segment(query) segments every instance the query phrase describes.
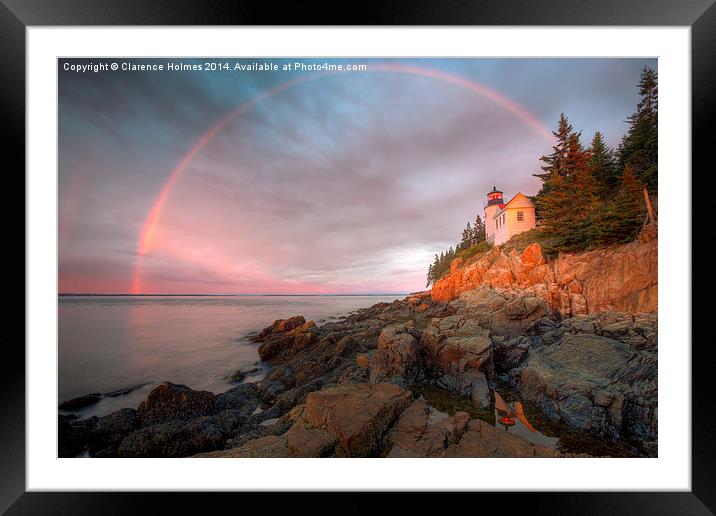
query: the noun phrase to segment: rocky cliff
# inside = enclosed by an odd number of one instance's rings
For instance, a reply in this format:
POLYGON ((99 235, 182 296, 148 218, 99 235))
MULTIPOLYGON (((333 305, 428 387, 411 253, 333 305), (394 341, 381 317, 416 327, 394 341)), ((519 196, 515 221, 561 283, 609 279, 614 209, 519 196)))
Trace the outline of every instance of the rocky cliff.
POLYGON ((506 254, 501 248, 495 248, 477 260, 466 265, 460 258, 452 262, 450 274, 436 282, 431 291, 432 300, 446 302, 456 299, 464 292, 473 290, 482 285, 506 289, 514 289, 531 291, 546 301, 551 308, 565 317, 614 311, 633 313, 655 313, 657 309, 657 297, 658 277, 657 273, 658 243, 656 228, 648 226, 635 241, 627 244, 580 253, 561 253, 556 259, 547 260, 538 243, 531 244, 520 254, 515 249, 506 254))
MULTIPOLYGON (((598 456, 656 456, 658 449, 657 356, 657 315, 610 312, 561 319, 535 291, 481 286, 448 303, 431 301, 431 292, 416 293, 392 303, 380 303, 319 326, 301 316, 278 320, 252 338, 268 370, 262 380, 241 383, 216 394, 166 382, 156 385, 138 408, 125 408, 105 416, 86 418, 64 414, 58 417, 59 457, 130 457, 320 457, 561 457, 588 454, 598 456)), ((65 408, 96 401, 92 395, 62 403, 65 408)))

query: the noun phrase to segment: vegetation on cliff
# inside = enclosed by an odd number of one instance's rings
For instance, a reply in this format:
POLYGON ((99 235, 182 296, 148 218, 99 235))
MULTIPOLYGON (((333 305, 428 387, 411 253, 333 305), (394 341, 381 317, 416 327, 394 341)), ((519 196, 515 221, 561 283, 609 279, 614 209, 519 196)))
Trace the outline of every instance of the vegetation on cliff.
POLYGON ((433 263, 429 264, 426 287, 430 286, 450 272, 450 265, 455 258, 462 258, 465 260, 478 254, 483 254, 491 249, 491 245, 486 242, 485 225, 478 213, 474 225, 468 222, 462 234, 461 240, 453 249, 452 245, 447 252, 443 252, 438 256, 436 253, 433 263))
POLYGON ((601 133, 596 132, 589 148, 581 144, 581 132, 574 129, 564 114, 560 115, 557 130, 553 132, 556 140, 552 153, 541 156, 542 172, 534 175, 542 181, 542 187, 535 199, 537 214, 542 222, 543 234, 551 239, 545 250, 549 255, 562 251, 578 251, 601 246, 632 241, 636 237, 644 222, 647 208, 643 192, 645 187, 654 196, 657 190, 657 94, 656 73, 646 67, 642 72, 639 88, 641 99, 632 115, 628 117, 629 128, 616 153, 605 144, 601 133))

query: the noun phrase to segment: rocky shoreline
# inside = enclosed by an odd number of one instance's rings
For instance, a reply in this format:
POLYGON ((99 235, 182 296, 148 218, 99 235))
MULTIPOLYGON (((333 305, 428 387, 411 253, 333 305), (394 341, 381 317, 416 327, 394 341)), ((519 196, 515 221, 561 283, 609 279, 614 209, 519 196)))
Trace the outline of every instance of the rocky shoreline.
POLYGON ((432 300, 448 302, 457 298, 464 292, 473 290, 481 286, 491 286, 497 288, 527 290, 544 299, 550 307, 563 318, 579 315, 616 311, 632 313, 655 313, 658 305, 658 238, 656 226, 648 224, 633 242, 577 253, 560 253, 557 257, 549 259, 545 256, 539 243, 533 242, 519 252, 516 248, 495 247, 483 255, 465 262, 460 257, 452 261, 449 274, 435 282, 431 290, 432 300))
POLYGON ((430 292, 417 293, 392 303, 381 303, 320 326, 299 316, 276 321, 253 338, 262 361, 271 366, 264 378, 253 383, 243 382, 219 395, 165 382, 156 386, 136 409, 123 409, 102 417, 59 416, 59 457, 519 457, 610 456, 656 456, 657 444, 657 315, 612 312, 564 318, 534 292, 481 286, 448 303, 431 300, 430 292), (597 448, 570 446, 574 439, 557 439, 560 434, 581 436, 602 444, 597 448), (427 392, 448 396, 450 403, 437 404, 427 392), (521 436, 510 424, 530 429, 521 436), (504 387, 517 395, 515 404, 504 387))

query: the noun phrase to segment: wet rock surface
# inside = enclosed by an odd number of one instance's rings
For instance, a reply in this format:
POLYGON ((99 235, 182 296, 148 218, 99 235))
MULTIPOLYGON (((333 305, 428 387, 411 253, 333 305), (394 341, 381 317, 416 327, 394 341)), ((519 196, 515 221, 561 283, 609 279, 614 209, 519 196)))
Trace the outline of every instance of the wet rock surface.
POLYGON ((94 404, 98 402, 102 399, 102 393, 93 393, 85 395, 62 402, 59 406, 59 409, 69 411, 76 410, 94 404))
POLYGON ((615 313, 587 316, 566 320, 544 344, 530 349, 515 381, 524 397, 540 406, 550 418, 567 422, 572 427, 599 435, 605 435, 613 438, 628 437, 645 440, 655 439, 657 435, 657 391, 656 316, 649 314, 634 316, 615 313))
POLYGON ((378 339, 377 349, 369 361, 371 382, 394 381, 401 384, 409 384, 418 380, 423 369, 419 348, 419 342, 420 334, 414 330, 413 320, 406 323, 386 326, 382 331, 378 339))
POLYGON ((264 363, 271 367, 263 378, 252 383, 248 378, 217 395, 166 382, 156 385, 136 410, 126 408, 101 418, 59 417, 59 456, 156 457, 550 457, 589 452, 574 435, 598 440, 605 445, 594 449, 597 455, 654 456, 657 440, 656 356, 657 346, 657 315, 610 312, 566 318, 533 292, 482 286, 448 303, 432 301, 430 292, 417 293, 392 303, 380 303, 318 326, 300 316, 280 319, 253 337, 264 363), (448 393, 460 402, 442 404, 422 392, 448 393), (496 390, 509 388, 524 402, 503 401, 496 390), (644 444, 618 448, 624 439, 644 444))
POLYGON ((141 426, 147 426, 173 419, 195 417, 208 414, 214 411, 215 395, 207 391, 195 391, 183 385, 178 385, 168 382, 164 382, 152 389, 147 398, 137 407, 137 415, 141 426))

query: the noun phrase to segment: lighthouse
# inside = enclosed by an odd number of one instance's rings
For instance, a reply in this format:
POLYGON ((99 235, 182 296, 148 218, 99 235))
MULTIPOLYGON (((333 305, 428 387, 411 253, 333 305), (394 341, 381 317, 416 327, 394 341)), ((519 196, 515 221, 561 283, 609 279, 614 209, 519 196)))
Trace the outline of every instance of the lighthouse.
POLYGON ((527 196, 519 192, 511 199, 505 203, 502 192, 494 187, 487 195, 487 201, 484 220, 486 237, 487 242, 497 246, 502 245, 514 235, 536 228, 535 206, 527 196))
POLYGON ((495 214, 504 206, 503 191, 497 190, 494 185, 493 188, 487 195, 487 203, 485 207, 484 216, 485 232, 488 243, 494 243, 494 237, 496 230, 496 221, 494 218, 495 214))

